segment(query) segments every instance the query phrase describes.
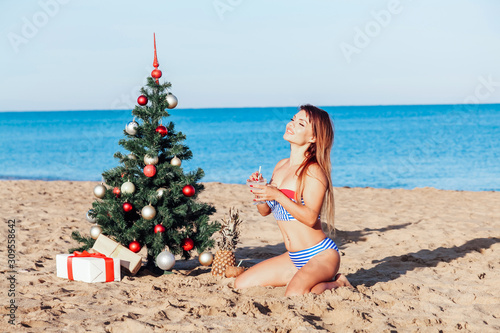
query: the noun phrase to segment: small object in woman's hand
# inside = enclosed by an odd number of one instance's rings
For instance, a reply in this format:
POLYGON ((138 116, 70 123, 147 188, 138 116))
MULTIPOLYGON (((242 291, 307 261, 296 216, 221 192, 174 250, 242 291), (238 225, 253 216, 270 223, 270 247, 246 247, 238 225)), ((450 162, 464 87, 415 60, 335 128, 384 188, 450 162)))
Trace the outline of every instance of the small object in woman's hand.
POLYGON ((264 179, 262 175, 262 173, 258 172, 258 171, 254 173, 250 176, 249 181, 260 182, 264 179))
POLYGON ((237 266, 238 267, 232 266, 227 266, 225 272, 226 277, 228 278, 232 277, 236 277, 243 273, 246 270, 244 269, 246 268, 237 266))
MULTIPOLYGON (((262 177, 262 174, 255 172, 247 180, 247 184, 249 187, 253 187, 255 185, 259 185, 264 186, 267 184, 267 180, 262 177)), ((261 204, 265 203, 265 201, 261 201, 255 202, 258 201, 254 199, 254 205, 261 204)), ((251 192, 253 193, 252 189, 251 192)))

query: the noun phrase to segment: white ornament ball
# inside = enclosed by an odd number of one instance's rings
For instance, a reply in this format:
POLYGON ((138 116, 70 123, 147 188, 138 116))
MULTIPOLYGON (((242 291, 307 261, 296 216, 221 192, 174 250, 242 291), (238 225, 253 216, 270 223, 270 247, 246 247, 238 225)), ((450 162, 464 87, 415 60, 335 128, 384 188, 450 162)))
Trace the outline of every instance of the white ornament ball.
POLYGON ((209 266, 211 265, 213 261, 213 257, 212 253, 208 252, 202 252, 199 256, 199 262, 204 266, 209 266))
POLYGON ((93 192, 96 197, 102 199, 105 195, 106 191, 106 187, 103 185, 102 184, 95 186, 95 187, 93 192))
POLYGON ((144 163, 147 165, 155 165, 157 164, 159 160, 158 156, 150 157, 152 156, 146 155, 144 157, 144 163))
POLYGON ((134 193, 135 189, 135 185, 132 182, 128 181, 124 183, 123 183, 121 187, 121 192, 129 194, 134 193))
POLYGON ((137 134, 137 131, 138 123, 134 121, 131 121, 126 125, 125 130, 129 135, 133 135, 137 134))
POLYGON ((95 218, 89 215, 94 212, 91 208, 87 213, 86 216, 87 221, 91 223, 95 223, 96 222, 96 218, 95 218))
POLYGON ((91 227, 90 231, 90 235, 92 239, 97 239, 100 234, 101 234, 102 230, 100 226, 99 225, 95 225, 91 227))
POLYGON ((154 207, 150 205, 146 205, 148 206, 144 206, 141 211, 141 214, 144 219, 149 220, 153 219, 156 215, 156 211, 154 207))
POLYGON ((131 153, 129 154, 128 155, 128 159, 132 160, 136 160, 137 158, 135 154, 131 153))
POLYGON ((170 109, 172 109, 176 107, 178 103, 178 101, 176 97, 172 94, 170 93, 166 96, 166 100, 168 104, 167 108, 170 109))
POLYGON ((163 270, 169 270, 174 266, 175 262, 175 258, 173 254, 166 250, 165 250, 158 255, 155 262, 156 262, 157 267, 163 270))
POLYGON ((157 197, 160 198, 164 195, 163 194, 168 190, 165 188, 161 188, 157 189, 157 197))
POLYGON ((170 164, 174 166, 181 166, 182 161, 177 156, 173 156, 175 157, 171 159, 170 164))

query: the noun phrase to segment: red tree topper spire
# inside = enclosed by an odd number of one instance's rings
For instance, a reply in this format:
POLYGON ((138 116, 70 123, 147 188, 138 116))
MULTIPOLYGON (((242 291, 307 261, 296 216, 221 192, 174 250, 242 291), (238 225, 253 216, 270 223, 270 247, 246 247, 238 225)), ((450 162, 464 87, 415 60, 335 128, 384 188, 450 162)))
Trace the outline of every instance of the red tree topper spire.
POLYGON ((158 69, 159 65, 157 58, 156 46, 155 33, 154 36, 154 60, 153 65, 155 68, 151 73, 151 77, 155 78, 158 85, 159 81, 158 79, 162 76, 162 72, 158 69))
POLYGON ((154 60, 153 65, 155 68, 156 70, 159 66, 159 64, 157 60, 156 42, 155 37, 155 32, 154 35, 154 60))

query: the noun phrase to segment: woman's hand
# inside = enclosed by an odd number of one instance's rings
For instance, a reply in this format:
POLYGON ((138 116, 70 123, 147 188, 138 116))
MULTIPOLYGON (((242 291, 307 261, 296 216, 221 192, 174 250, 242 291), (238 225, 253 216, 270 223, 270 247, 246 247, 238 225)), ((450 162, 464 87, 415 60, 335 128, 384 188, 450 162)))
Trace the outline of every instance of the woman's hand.
POLYGON ((279 196, 284 194, 282 192, 278 190, 276 186, 268 184, 266 185, 251 185, 251 191, 255 196, 254 201, 270 201, 278 199, 279 196))
POLYGON ((252 173, 247 180, 248 181, 262 181, 263 179, 263 178, 262 174, 257 171, 253 173, 252 173))

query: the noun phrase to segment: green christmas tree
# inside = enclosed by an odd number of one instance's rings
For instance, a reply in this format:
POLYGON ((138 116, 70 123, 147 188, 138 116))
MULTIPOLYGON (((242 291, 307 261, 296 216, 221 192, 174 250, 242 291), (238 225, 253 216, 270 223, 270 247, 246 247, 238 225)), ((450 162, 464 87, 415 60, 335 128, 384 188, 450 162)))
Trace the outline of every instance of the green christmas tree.
MULTIPOLYGON (((138 105, 133 110, 134 120, 128 123, 124 131, 125 139, 120 139, 119 144, 131 153, 127 155, 118 152, 113 156, 120 160, 120 165, 103 173, 104 184, 95 186, 94 193, 97 197, 86 217, 91 221, 95 221, 104 234, 136 252, 143 246, 147 247, 148 265, 153 264, 157 256, 167 247, 172 254, 180 254, 186 259, 190 258, 192 247, 200 253, 213 245, 212 234, 220 229, 219 222, 209 222, 209 216, 215 212, 215 207, 196 201, 196 197, 204 188, 202 184, 196 183, 205 175, 202 169, 185 173, 181 166, 182 161, 192 158, 192 153, 183 142, 186 138, 184 134, 175 131, 174 124, 170 122, 164 126, 161 120, 169 116, 168 109, 173 109, 177 104, 177 99, 168 90, 171 86, 170 82, 159 83, 162 74, 158 67, 155 42, 154 49, 154 69, 138 99, 138 105), (136 122, 136 117, 142 121, 136 122)), ((83 245, 78 248, 71 249, 69 252, 86 250, 92 247, 97 237, 84 237, 76 230, 71 236, 83 245)))

